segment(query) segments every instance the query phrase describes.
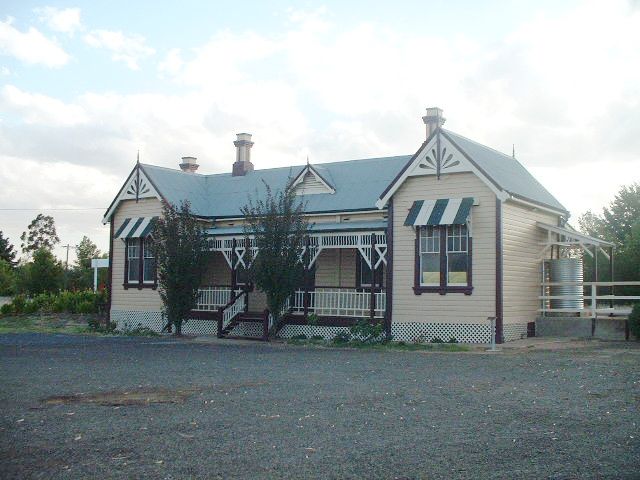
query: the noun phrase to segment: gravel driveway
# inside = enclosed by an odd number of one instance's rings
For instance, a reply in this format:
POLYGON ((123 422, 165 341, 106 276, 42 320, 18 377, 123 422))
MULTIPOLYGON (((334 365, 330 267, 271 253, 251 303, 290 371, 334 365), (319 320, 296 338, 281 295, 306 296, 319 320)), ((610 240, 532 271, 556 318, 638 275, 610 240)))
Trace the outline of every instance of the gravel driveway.
POLYGON ((639 451, 640 350, 637 345, 596 344, 579 350, 506 352, 502 354, 381 352, 294 347, 277 344, 199 343, 152 338, 101 338, 29 334, 0 336, 0 478, 293 478, 512 478, 640 478, 639 451), (135 398, 147 395, 151 403, 127 405, 121 398, 135 398))

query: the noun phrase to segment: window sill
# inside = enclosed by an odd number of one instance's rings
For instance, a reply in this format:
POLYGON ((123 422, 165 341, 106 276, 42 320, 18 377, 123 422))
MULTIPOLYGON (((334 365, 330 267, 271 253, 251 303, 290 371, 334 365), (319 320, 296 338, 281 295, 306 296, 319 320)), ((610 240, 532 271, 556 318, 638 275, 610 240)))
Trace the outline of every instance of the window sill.
POLYGON ((157 284, 155 283, 123 283, 123 286, 125 290, 130 289, 134 289, 134 288, 139 290, 146 289, 151 289, 156 290, 157 288, 157 284))
POLYGON ((465 295, 471 295, 473 290, 473 286, 414 286, 413 289, 415 295, 420 295, 423 293, 437 293, 441 295, 445 295, 448 293, 462 293, 465 295))

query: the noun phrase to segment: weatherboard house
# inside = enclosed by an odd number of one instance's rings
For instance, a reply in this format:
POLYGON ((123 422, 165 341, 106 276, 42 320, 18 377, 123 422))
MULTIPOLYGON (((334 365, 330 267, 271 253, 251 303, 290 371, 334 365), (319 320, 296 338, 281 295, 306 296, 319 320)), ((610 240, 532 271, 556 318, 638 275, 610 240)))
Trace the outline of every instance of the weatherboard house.
POLYGON ((430 341, 435 337, 473 343, 489 343, 491 336, 490 318, 494 318, 497 342, 523 338, 529 333, 540 308, 540 265, 544 242, 575 234, 565 225, 569 212, 512 156, 506 155, 443 128, 442 110, 430 107, 425 117, 426 139, 413 155, 311 164, 282 168, 254 169, 250 155, 253 143, 250 134, 238 134, 232 172, 206 175, 197 173, 196 158, 184 156, 179 170, 137 163, 102 219, 110 224, 110 318, 121 327, 142 325, 160 331, 163 325, 153 254, 149 247, 154 219, 161 215, 161 200, 175 205, 186 199, 206 228, 210 254, 197 305, 182 331, 186 333, 262 337, 267 319, 265 294, 247 284, 245 272, 248 248, 259 254, 244 234, 241 208, 264 182, 279 190, 293 177, 299 195, 303 198, 310 225, 306 247, 300 259, 305 263, 305 280, 290 300, 276 334, 281 337, 322 333, 328 339, 362 317, 381 322, 396 341, 430 341), (319 320, 313 331, 306 320, 314 312, 319 320))

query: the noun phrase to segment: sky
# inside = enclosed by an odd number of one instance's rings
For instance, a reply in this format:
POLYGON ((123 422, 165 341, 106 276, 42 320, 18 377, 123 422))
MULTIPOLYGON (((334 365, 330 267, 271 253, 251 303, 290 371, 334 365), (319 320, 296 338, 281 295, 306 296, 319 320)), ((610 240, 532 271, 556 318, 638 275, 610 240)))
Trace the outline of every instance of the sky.
MULTIPOLYGON (((599 213, 621 186, 640 181, 640 4, 639 0, 583 1, 351 1, 304 2, 182 1, 41 2, 1 0, 0 5, 0 230, 20 249, 19 235, 39 212, 54 216, 62 245, 76 245, 85 234, 104 251, 108 250, 108 227, 101 224, 103 214, 134 165, 138 151, 142 162, 176 168, 182 156, 197 156, 201 173, 229 172, 235 156, 233 141, 237 132, 253 133, 252 161, 257 168, 313 163, 414 153, 425 138, 422 120, 426 106, 443 108, 447 128, 510 155, 515 144, 516 157, 571 211, 573 222, 588 209, 599 213)), ((66 251, 60 246, 54 252, 63 259, 66 251)))

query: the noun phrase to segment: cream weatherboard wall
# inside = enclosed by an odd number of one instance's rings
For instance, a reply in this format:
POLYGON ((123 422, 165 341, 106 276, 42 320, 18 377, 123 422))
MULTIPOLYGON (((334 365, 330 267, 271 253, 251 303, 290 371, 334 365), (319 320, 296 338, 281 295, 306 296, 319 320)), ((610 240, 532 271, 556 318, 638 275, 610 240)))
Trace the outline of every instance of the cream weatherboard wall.
POLYGON ((503 204, 503 316, 505 340, 512 340, 527 335, 527 323, 535 321, 539 307, 541 268, 541 253, 544 246, 540 244, 547 240, 547 233, 536 226, 536 222, 541 222, 553 225, 558 225, 559 216, 534 208, 508 201, 503 204))
MULTIPOLYGON (((161 310, 161 301, 157 291, 149 288, 141 289, 134 288, 124 289, 125 243, 122 239, 113 239, 112 262, 112 291, 111 309, 123 311, 152 311, 156 312, 161 310)), ((159 216, 162 210, 160 202, 156 199, 147 198, 138 200, 125 200, 120 203, 112 219, 114 226, 114 233, 118 230, 126 218, 159 216)))
POLYGON ((393 196, 393 289, 392 334, 395 338, 422 337, 428 340, 435 335, 446 341, 452 336, 461 341, 485 342, 489 340, 489 329, 487 317, 495 316, 495 281, 496 257, 495 238, 496 196, 490 188, 472 173, 453 173, 442 175, 439 181, 434 175, 409 177, 393 196), (414 294, 415 232, 414 227, 404 226, 404 222, 411 206, 415 200, 472 197, 479 203, 471 208, 471 226, 473 239, 472 268, 473 291, 471 295, 452 293, 441 295, 437 293, 423 293, 419 295, 414 294))

